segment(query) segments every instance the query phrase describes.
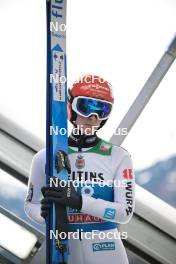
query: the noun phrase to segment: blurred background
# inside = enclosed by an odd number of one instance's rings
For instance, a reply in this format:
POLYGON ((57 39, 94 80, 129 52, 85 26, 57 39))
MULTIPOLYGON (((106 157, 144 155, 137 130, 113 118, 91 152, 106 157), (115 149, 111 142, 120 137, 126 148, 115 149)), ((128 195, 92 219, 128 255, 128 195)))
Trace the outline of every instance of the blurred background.
MULTIPOLYGON (((176 4, 175 0, 132 0, 117 1, 93 0, 68 0, 67 31, 68 88, 80 75, 87 73, 97 74, 105 78, 113 85, 115 101, 113 112, 107 124, 99 133, 100 137, 109 140, 115 130, 160 58, 166 49, 175 31, 176 18, 175 14, 176 4)), ((45 145, 45 123, 46 117, 45 113, 46 81, 46 29, 45 0, 35 0, 0 0, 0 7, 0 113, 26 131, 45 145)), ((176 63, 174 63, 122 145, 131 153, 136 173, 136 183, 160 198, 175 208, 176 204, 176 128, 174 115, 176 92, 175 88, 176 82, 176 63)), ((27 186, 25 182, 20 181, 8 170, 0 166, 0 205, 43 232, 45 228, 30 221, 24 213, 23 206, 27 186)), ((144 263, 129 252, 130 263, 144 263)), ((0 143, 3 144, 2 137, 0 143)), ((6 263, 4 259, 1 263, 6 263)))

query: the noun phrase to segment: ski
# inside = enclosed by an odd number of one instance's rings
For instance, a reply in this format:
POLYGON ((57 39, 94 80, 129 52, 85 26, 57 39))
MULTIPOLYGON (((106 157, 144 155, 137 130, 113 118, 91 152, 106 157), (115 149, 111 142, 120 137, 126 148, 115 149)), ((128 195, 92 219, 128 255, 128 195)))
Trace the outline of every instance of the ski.
MULTIPOLYGON (((47 26, 47 86, 46 129, 46 183, 50 185, 50 177, 57 177, 62 180, 67 180, 68 172, 68 168, 64 165, 65 159, 65 153, 67 153, 68 144, 67 129, 67 93, 66 70, 66 0, 46 0, 47 26)), ((46 264, 66 264, 68 257, 68 243, 67 238, 68 228, 66 208, 53 204, 52 208, 50 211, 50 215, 46 221, 46 264), (58 236, 62 233, 62 237, 58 236)))

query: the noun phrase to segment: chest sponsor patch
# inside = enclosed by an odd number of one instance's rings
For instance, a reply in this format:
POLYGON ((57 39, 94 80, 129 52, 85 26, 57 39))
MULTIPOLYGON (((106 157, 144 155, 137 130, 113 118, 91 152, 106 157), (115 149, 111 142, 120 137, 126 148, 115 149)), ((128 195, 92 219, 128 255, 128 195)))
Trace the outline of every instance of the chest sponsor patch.
POLYGON ((83 156, 82 155, 78 155, 75 163, 76 168, 81 169, 85 167, 85 161, 83 156))
POLYGON ((130 181, 126 183, 128 184, 127 185, 125 189, 126 189, 126 195, 125 193, 127 207, 126 210, 127 215, 130 215, 132 213, 133 209, 133 197, 132 186, 132 182, 130 181))
POLYGON ((133 179, 133 170, 131 169, 125 169, 122 174, 124 175, 122 176, 126 179, 133 179))
POLYGON ((84 194, 85 194, 89 196, 93 196, 94 192, 94 189, 90 186, 85 186, 81 189, 81 193, 84 194))
POLYGON ((99 251, 116 250, 115 249, 115 242, 104 242, 100 243, 94 243, 92 244, 92 248, 94 252, 99 251))
POLYGON ((102 151, 108 151, 111 147, 112 146, 105 143, 103 143, 101 144, 99 149, 102 151))
POLYGON ((71 174, 68 175, 68 179, 74 181, 76 180, 81 181, 95 181, 97 182, 102 181, 104 180, 103 173, 104 172, 99 172, 87 171, 82 170, 78 171, 72 171, 71 174))
POLYGON ((116 210, 113 208, 106 208, 105 211, 103 218, 110 219, 112 220, 115 219, 116 210))
POLYGON ((92 223, 105 222, 105 221, 97 217, 91 215, 79 213, 69 213, 68 216, 69 223, 92 223))

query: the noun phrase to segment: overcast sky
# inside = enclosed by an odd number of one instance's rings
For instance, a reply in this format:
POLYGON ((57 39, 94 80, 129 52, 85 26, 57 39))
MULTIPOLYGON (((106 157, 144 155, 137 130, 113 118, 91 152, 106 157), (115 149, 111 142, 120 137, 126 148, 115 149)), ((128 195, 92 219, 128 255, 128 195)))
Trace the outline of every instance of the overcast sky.
MULTIPOLYGON (((107 125, 100 131, 99 136, 107 140, 109 139, 150 74, 168 45, 175 31, 176 19, 175 13, 176 9, 176 2, 172 0, 125 0, 121 1, 117 0, 68 0, 67 29, 68 81, 69 85, 82 74, 91 73, 100 75, 112 83, 114 88, 115 102, 113 113, 107 125)), ((45 0, 0 0, 0 30, 1 34, 0 49, 0 111, 37 136, 45 141, 45 105, 46 73, 46 55, 45 0)), ((176 153, 176 130, 174 114, 175 108, 176 64, 175 62, 125 141, 123 145, 132 155, 135 169, 143 168, 152 164, 156 161, 166 158, 176 153)))

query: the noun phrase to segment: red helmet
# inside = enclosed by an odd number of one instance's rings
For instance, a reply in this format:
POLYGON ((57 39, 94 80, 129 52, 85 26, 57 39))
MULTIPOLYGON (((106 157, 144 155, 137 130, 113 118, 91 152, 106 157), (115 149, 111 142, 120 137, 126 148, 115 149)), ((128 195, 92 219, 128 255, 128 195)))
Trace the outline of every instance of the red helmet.
MULTIPOLYGON (((81 96, 89 97, 107 101, 113 103, 114 101, 113 95, 112 92, 112 88, 111 84, 106 81, 102 78, 98 76, 94 75, 85 75, 82 77, 72 85, 71 89, 69 89, 68 98, 68 117, 70 121, 74 124, 74 122, 76 119, 77 115, 75 111, 73 111, 72 106, 73 99, 76 97, 81 96)), ((104 125, 107 120, 102 120, 100 128, 104 125)))

